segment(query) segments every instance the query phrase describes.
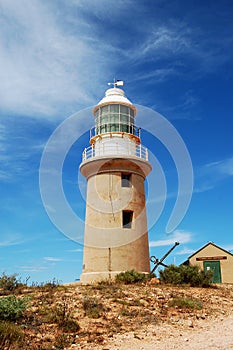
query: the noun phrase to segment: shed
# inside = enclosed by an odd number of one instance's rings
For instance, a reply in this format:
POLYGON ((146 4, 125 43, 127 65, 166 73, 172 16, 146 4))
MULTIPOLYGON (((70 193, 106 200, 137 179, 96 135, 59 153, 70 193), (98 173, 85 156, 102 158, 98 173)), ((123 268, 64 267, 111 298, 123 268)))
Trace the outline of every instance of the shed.
POLYGON ((212 269, 214 273, 213 278, 213 283, 228 283, 233 284, 233 254, 211 242, 209 242, 204 246, 190 256, 184 264, 193 265, 198 265, 201 269, 207 271, 212 269))

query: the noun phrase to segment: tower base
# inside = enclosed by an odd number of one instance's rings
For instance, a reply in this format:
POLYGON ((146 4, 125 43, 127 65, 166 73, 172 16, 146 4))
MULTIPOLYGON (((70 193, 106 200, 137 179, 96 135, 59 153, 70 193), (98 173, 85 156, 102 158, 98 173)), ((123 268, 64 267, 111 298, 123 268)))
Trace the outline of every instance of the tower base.
POLYGON ((101 248, 85 246, 84 249, 83 270, 80 277, 80 281, 85 284, 86 283, 97 282, 114 279, 116 275, 122 272, 134 270, 137 272, 148 274, 150 273, 150 265, 148 243, 148 236, 146 232, 143 236, 131 243, 123 246, 110 248, 101 248))
MULTIPOLYGON (((113 281, 118 274, 122 272, 123 271, 115 271, 110 272, 106 271, 107 272, 98 272, 82 273, 80 277, 80 282, 83 284, 88 284, 101 282, 106 281, 113 281)), ((150 274, 147 272, 140 272, 146 275, 150 274)))

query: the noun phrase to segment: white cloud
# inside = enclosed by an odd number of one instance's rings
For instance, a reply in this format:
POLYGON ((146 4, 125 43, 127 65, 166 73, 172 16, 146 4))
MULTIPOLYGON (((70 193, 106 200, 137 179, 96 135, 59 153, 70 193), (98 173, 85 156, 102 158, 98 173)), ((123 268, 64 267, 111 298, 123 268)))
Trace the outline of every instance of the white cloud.
POLYGON ((12 0, 2 2, 0 20, 1 25, 0 48, 1 54, 0 58, 1 80, 0 90, 1 102, 1 107, 11 112, 22 113, 32 116, 42 115, 46 116, 55 114, 63 104, 74 104, 81 106, 92 105, 92 82, 100 80, 100 71, 107 67, 108 59, 101 60, 101 48, 96 47, 95 41, 90 46, 91 33, 87 31, 80 18, 76 18, 76 35, 72 35, 72 28, 68 31, 62 21, 56 17, 56 11, 37 0, 23 0, 19 3, 12 0), (85 86, 89 86, 89 92, 87 93, 85 86))
POLYGON ((0 243, 0 247, 5 247, 10 246, 23 244, 25 241, 26 240, 22 238, 20 234, 16 233, 1 233, 0 243))
POLYGON ((57 262, 62 261, 64 260, 60 258, 50 257, 44 257, 44 260, 50 262, 57 262))
POLYGON ((205 183, 204 184, 198 185, 195 187, 193 193, 200 193, 208 191, 214 189, 215 186, 213 185, 215 184, 205 183))
POLYGON ((189 256, 193 254, 195 251, 194 249, 190 249, 185 247, 183 249, 176 252, 176 255, 189 255, 189 256))
POLYGON ((210 163, 206 165, 206 169, 210 170, 211 172, 215 171, 214 172, 224 175, 222 176, 232 176, 233 174, 233 157, 222 160, 210 163))
POLYGON ((42 272, 48 269, 48 267, 40 265, 23 265, 18 267, 25 272, 42 272))
POLYGON ((11 174, 7 171, 0 170, 0 180, 3 181, 8 181, 12 179, 12 174, 11 174))
MULTIPOLYGON (((130 0, 122 2, 114 2, 114 10, 112 3, 106 0, 93 1, 73 0, 64 4, 56 1, 52 2, 43 2, 39 0, 22 0, 18 2, 11 0, 2 0, 0 4, 0 23, 1 27, 0 44, 0 72, 1 76, 0 93, 0 107, 8 112, 27 115, 34 117, 55 118, 61 119, 77 110, 94 104, 98 95, 100 84, 104 84, 108 78, 125 67, 131 67, 132 71, 128 73, 132 78, 131 82, 141 79, 157 81, 165 80, 171 75, 180 74, 182 67, 179 57, 190 57, 195 58, 197 62, 208 62, 208 67, 211 60, 217 64, 220 60, 220 52, 226 56, 225 50, 219 51, 217 56, 214 42, 209 46, 210 39, 204 41, 202 33, 198 33, 187 24, 180 20, 167 21, 162 25, 156 20, 158 13, 151 17, 143 17, 141 28, 135 31, 135 22, 141 18, 141 11, 145 10, 144 5, 130 0), (165 57, 168 61, 165 68, 158 68, 147 73, 139 74, 141 64, 149 61, 154 63, 165 57), (124 39, 119 31, 121 24, 127 34, 124 39), (134 16, 129 15, 134 7, 134 16), (174 54, 179 58, 178 63, 174 58, 174 54), (136 40, 129 40, 133 34, 136 40)), ((187 102, 193 104, 194 100, 189 98, 187 102)))
POLYGON ((196 185, 194 189, 194 193, 199 193, 214 189, 218 183, 233 175, 233 157, 229 157, 221 160, 210 162, 195 170, 196 185))
POLYGON ((187 231, 175 230, 175 231, 167 236, 168 238, 167 238, 163 240, 153 241, 149 242, 149 246, 151 247, 168 246, 172 245, 176 242, 183 243, 187 243, 191 241, 192 237, 192 233, 187 231))
POLYGON ((173 67, 169 67, 171 68, 158 68, 154 70, 150 70, 149 72, 143 72, 139 75, 135 76, 135 78, 130 80, 131 84, 133 82, 137 82, 137 84, 140 80, 144 80, 153 81, 154 85, 155 83, 159 83, 166 80, 172 76, 173 77, 178 74, 175 68, 173 67))
POLYGON ((191 43, 190 39, 187 34, 188 32, 181 26, 176 23, 176 25, 172 27, 168 25, 164 26, 164 25, 153 29, 149 36, 147 41, 143 45, 141 53, 148 56, 153 53, 156 53, 160 55, 167 55, 169 51, 174 53, 173 54, 185 51, 191 47, 191 43))
POLYGON ((76 248, 78 249, 67 250, 67 252, 83 252, 83 249, 81 248, 76 248))

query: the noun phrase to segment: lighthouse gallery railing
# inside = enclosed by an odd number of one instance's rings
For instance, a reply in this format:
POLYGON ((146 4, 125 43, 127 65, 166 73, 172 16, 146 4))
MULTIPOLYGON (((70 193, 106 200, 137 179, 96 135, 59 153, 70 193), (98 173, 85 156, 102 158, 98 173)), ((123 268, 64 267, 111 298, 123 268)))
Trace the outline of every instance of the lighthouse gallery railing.
POLYGON ((148 149, 142 145, 141 144, 137 145, 133 148, 126 149, 122 150, 122 148, 119 149, 114 145, 107 144, 105 148, 97 149, 96 149, 94 145, 90 146, 87 148, 85 148, 82 154, 82 162, 84 162, 89 159, 96 157, 107 156, 131 156, 140 158, 144 160, 148 161, 148 149))

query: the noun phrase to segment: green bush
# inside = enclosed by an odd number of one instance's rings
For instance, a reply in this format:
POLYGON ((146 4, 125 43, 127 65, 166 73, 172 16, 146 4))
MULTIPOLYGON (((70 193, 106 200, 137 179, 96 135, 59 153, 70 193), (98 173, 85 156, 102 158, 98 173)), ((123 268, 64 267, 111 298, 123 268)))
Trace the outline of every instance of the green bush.
POLYGON ((1 322, 0 323, 0 349, 11 349, 12 344, 17 345, 22 345, 23 340, 24 336, 20 326, 16 325, 13 323, 5 321, 1 322))
POLYGON ((202 309, 202 303, 200 301, 188 298, 178 297, 174 297, 173 299, 169 301, 168 305, 171 306, 175 306, 179 308, 197 309, 202 309))
POLYGON ((116 281, 126 283, 124 284, 129 284, 146 281, 147 280, 147 276, 143 273, 136 272, 135 270, 129 270, 131 271, 122 272, 116 275, 116 281))
POLYGON ((182 284, 188 284, 192 286, 197 286, 206 287, 210 285, 212 280, 213 275, 211 271, 206 272, 202 270, 197 266, 179 265, 181 266, 170 265, 164 269, 159 271, 160 275, 160 278, 161 282, 169 284, 177 285, 182 284))
POLYGON ((22 317, 23 313, 27 308, 27 306, 28 298, 17 298, 14 296, 7 296, 9 297, 0 298, 0 320, 16 321, 18 319, 22 317))

